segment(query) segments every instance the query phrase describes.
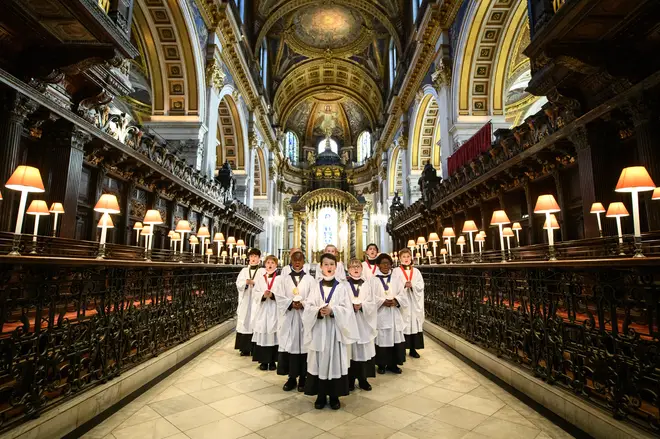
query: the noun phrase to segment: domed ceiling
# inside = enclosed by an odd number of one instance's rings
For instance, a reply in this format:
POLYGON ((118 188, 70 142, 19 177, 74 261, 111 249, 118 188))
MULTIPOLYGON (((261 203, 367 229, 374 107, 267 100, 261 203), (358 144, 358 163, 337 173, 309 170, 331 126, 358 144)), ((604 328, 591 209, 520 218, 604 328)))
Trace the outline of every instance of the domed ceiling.
POLYGON ((358 134, 365 129, 375 129, 383 117, 385 94, 388 88, 386 82, 386 61, 391 40, 400 49, 401 24, 398 0, 260 0, 257 7, 258 21, 255 55, 259 55, 262 45, 267 47, 272 82, 271 95, 275 122, 284 131, 293 130, 306 146, 313 146, 321 132, 314 127, 321 118, 320 113, 329 111, 336 122, 333 135, 341 146, 355 146, 358 134))

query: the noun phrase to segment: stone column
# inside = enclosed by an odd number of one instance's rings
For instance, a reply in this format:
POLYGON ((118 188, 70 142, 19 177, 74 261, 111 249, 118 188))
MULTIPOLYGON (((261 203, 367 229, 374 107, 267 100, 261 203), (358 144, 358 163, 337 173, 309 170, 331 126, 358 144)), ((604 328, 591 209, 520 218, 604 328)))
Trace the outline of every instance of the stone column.
POLYGON ((451 97, 452 66, 449 51, 450 43, 448 33, 446 31, 441 34, 440 41, 441 46, 440 57, 436 64, 435 70, 431 77, 435 88, 438 94, 438 103, 440 114, 442 115, 439 119, 440 139, 440 144, 441 170, 441 175, 444 179, 448 177, 447 159, 452 153, 452 137, 449 131, 449 122, 450 118, 443 115, 448 114, 452 114, 453 108, 453 103, 451 97))
POLYGON ((525 196, 527 205, 528 217, 528 241, 527 245, 531 245, 537 243, 537 239, 538 233, 536 230, 536 223, 534 211, 535 203, 534 196, 530 181, 526 178, 523 183, 523 188, 525 192, 525 196))
MULTIPOLYGON (((411 170, 410 147, 409 149, 407 134, 401 134, 398 142, 400 146, 400 152, 402 163, 402 182, 403 202, 405 206, 409 206, 411 202, 410 174, 411 170)), ((396 162, 392 165, 396 166, 396 162)), ((407 131, 405 128, 404 133, 407 131)))
POLYGON ((357 257, 357 252, 356 241, 357 237, 356 224, 355 214, 353 212, 350 216, 349 224, 350 230, 350 254, 349 258, 357 257))
POLYGON ((300 234, 301 226, 301 216, 300 212, 293 212, 293 234, 294 242, 293 247, 297 248, 301 248, 301 232, 300 234))
POLYGON ((559 170, 555 168, 552 171, 552 175, 555 182, 555 186, 557 194, 557 202, 561 210, 560 212, 555 213, 558 220, 560 222, 561 240, 567 240, 567 225, 565 212, 566 206, 565 201, 564 190, 559 170))
POLYGON ((307 252, 307 220, 305 216, 303 216, 301 220, 300 229, 300 247, 302 251, 306 256, 307 252))
POLYGON ((363 241, 363 212, 359 212, 355 214, 356 233, 357 231, 356 244, 357 249, 355 258, 356 257, 361 260, 363 259, 363 253, 365 245, 363 241))

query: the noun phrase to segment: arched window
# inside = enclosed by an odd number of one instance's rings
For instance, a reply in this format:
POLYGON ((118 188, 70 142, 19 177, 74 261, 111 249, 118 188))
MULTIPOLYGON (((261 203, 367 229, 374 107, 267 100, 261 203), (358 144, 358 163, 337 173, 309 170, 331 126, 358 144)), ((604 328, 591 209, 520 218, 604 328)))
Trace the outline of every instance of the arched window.
POLYGON ((330 149, 335 153, 338 154, 338 146, 337 142, 333 139, 331 138, 327 138, 329 139, 323 139, 319 142, 318 147, 318 153, 322 153, 326 148, 329 144, 330 149))
POLYGON ((392 87, 394 83, 394 80, 396 76, 397 57, 396 49, 393 38, 390 42, 389 55, 389 59, 390 63, 389 68, 390 78, 389 76, 390 83, 390 87, 392 87))
POLYGON ((267 87, 268 65, 268 53, 267 46, 265 43, 261 46, 260 53, 260 62, 262 81, 265 89, 267 87))
POLYGON ((357 161, 360 163, 364 163, 371 155, 371 135, 369 131, 364 131, 359 135, 357 145, 357 161))
POLYGON ((289 159, 292 164, 296 164, 298 161, 298 139, 295 133, 291 132, 292 131, 287 131, 285 137, 285 156, 289 159))

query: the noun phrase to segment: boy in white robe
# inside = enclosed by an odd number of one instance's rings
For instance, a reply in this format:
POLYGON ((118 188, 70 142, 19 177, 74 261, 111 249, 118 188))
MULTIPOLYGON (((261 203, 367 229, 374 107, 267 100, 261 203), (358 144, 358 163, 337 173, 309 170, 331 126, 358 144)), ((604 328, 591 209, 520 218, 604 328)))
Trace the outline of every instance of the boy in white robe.
POLYGON ((256 279, 264 273, 264 269, 259 267, 261 253, 259 249, 253 248, 248 251, 248 256, 249 266, 242 269, 236 281, 236 285, 238 292, 238 300, 235 349, 239 350, 241 356, 248 356, 252 354, 253 348, 252 338, 253 336, 252 322, 253 304, 253 291, 256 279))
MULTIPOLYGON (((332 245, 327 245, 324 250, 324 254, 332 254, 337 259, 336 271, 335 275, 336 279, 342 282, 346 280, 346 271, 343 262, 339 260, 338 250, 336 246, 332 245)), ((322 280, 323 276, 321 264, 319 260, 319 264, 316 269, 316 280, 318 281, 322 280)))
MULTIPOLYGON (((281 270, 281 275, 284 279, 291 272, 292 268, 292 264, 291 263, 288 265, 284 266, 281 270)), ((310 264, 305 262, 303 266, 303 270, 306 274, 310 274, 310 264)), ((291 248, 290 251, 290 262, 294 253, 303 251, 299 248, 291 248)))
POLYGON ((377 245, 371 242, 367 247, 365 251, 365 260, 362 264, 362 277, 368 282, 376 273, 377 269, 377 265, 375 261, 377 256, 378 256, 379 250, 377 245))
POLYGON ((381 253, 376 260, 379 267, 376 276, 371 279, 370 283, 376 305, 378 309, 376 347, 376 362, 379 374, 383 374, 388 370, 399 375, 403 371, 398 366, 405 362, 405 338, 403 333, 405 326, 403 313, 409 304, 406 294, 398 283, 392 281, 392 259, 387 253, 381 253))
POLYGON ((352 344, 349 353, 351 357, 349 372, 349 390, 355 390, 355 381, 357 378, 360 388, 366 391, 373 390, 367 379, 376 377, 374 358, 376 354, 374 341, 377 333, 377 310, 369 282, 364 280, 362 263, 358 259, 354 258, 349 261, 347 283, 353 304, 358 332, 358 339, 356 343, 352 344))
POLYGON ((304 269, 305 258, 301 251, 296 251, 291 258, 291 269, 286 276, 282 275, 282 287, 276 293, 276 298, 279 316, 279 322, 278 335, 279 347, 277 371, 277 375, 288 375, 288 379, 283 387, 283 391, 290 391, 297 387, 299 392, 304 391, 307 368, 307 350, 303 343, 304 335, 302 320, 305 301, 310 292, 317 285, 313 277, 306 273, 304 269))
POLYGON ((339 397, 349 395, 348 376, 349 361, 348 352, 351 344, 357 341, 358 333, 353 305, 347 287, 335 278, 336 258, 331 254, 324 254, 320 260, 323 279, 317 283, 306 299, 303 320, 305 335, 305 344, 308 350, 307 376, 305 386, 305 395, 318 395, 314 405, 316 409, 323 409, 327 403, 327 397, 329 396, 331 409, 336 410, 340 408, 339 397))
POLYGON ((253 361, 260 362, 260 370, 276 370, 276 364, 278 352, 278 337, 277 333, 278 323, 278 313, 276 301, 276 295, 281 287, 281 277, 277 273, 278 258, 269 254, 264 261, 265 271, 255 282, 253 297, 253 336, 252 340, 255 344, 253 355, 253 361))
POLYGON ((405 325, 404 332, 406 347, 409 351, 409 355, 414 358, 421 358, 416 349, 424 349, 423 329, 422 328, 424 320, 424 281, 420 271, 412 266, 413 260, 411 251, 407 248, 399 250, 399 260, 401 265, 393 270, 392 282, 400 285, 407 297, 409 305, 403 312, 405 325))

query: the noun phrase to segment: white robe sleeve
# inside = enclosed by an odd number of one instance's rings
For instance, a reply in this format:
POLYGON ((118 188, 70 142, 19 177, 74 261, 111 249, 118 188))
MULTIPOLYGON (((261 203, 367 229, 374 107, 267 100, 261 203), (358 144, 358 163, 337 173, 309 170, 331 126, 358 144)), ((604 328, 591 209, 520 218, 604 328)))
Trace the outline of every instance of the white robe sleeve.
POLYGON ((413 268, 413 272, 414 272, 412 281, 413 291, 413 296, 416 301, 417 308, 421 316, 423 317, 425 308, 424 303, 424 281, 421 272, 417 268, 413 268))
POLYGON ((380 278, 374 276, 369 280, 369 284, 371 291, 373 299, 374 304, 377 309, 381 307, 386 300, 381 283, 380 278))
POLYGON ((342 344, 347 345, 354 343, 359 340, 359 334, 353 306, 349 293, 345 284, 340 283, 335 290, 334 296, 330 304, 333 316, 335 320, 337 329, 340 336, 339 340, 342 344))
POLYGON ((249 277, 249 268, 245 267, 240 272, 236 281, 236 285, 238 293, 238 308, 240 308, 243 297, 246 290, 246 282, 249 277))
POLYGON ((363 315, 369 327, 371 336, 375 337, 377 333, 377 313, 378 307, 376 303, 370 282, 364 282, 360 292, 360 297, 362 301, 362 306, 360 311, 363 315))
POLYGON ((314 327, 319 319, 318 316, 319 311, 325 304, 322 299, 318 288, 311 288, 305 302, 303 314, 304 342, 304 346, 309 346, 312 341, 312 335, 314 327))

